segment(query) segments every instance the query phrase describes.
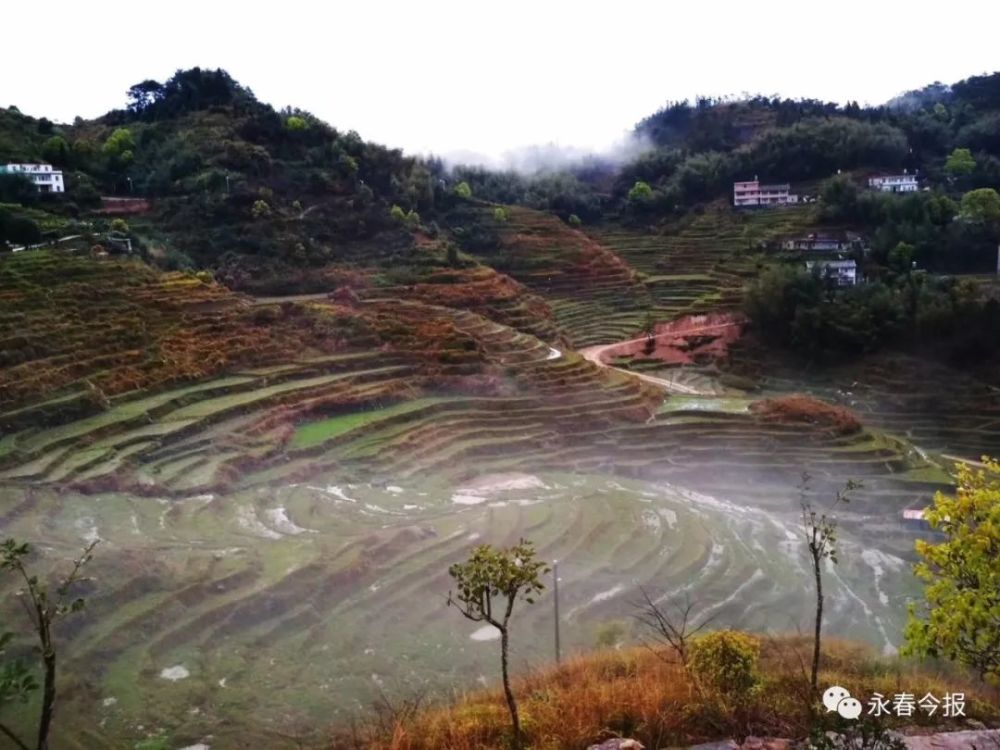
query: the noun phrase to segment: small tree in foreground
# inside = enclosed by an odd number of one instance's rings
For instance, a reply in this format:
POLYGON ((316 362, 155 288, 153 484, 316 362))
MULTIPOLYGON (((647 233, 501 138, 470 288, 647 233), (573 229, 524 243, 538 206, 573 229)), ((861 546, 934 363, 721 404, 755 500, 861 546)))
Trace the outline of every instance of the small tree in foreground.
POLYGON ((509 644, 509 625, 515 603, 519 599, 531 604, 544 587, 539 578, 550 570, 543 562, 535 559, 536 553, 532 543, 522 539, 516 546, 499 550, 489 545, 476 546, 466 562, 453 564, 448 570, 458 590, 449 592, 448 605, 455 605, 466 618, 475 622, 484 622, 498 629, 501 636, 501 662, 503 687, 513 729, 513 746, 518 750, 524 746, 517 706, 510 684, 508 664, 509 644))
MULTIPOLYGON (((801 487, 800 502, 802 517, 802 529, 810 556, 815 581, 816 605, 814 625, 814 639, 810 681, 811 688, 815 694, 818 690, 818 676, 821 648, 821 636, 824 600, 822 581, 822 565, 824 560, 829 559, 831 563, 837 564, 836 539, 837 522, 835 518, 824 512, 818 512, 806 498, 810 476, 804 473, 801 487)), ((835 509, 838 505, 849 503, 849 493, 862 485, 850 479, 843 489, 836 493, 831 507, 835 509)))
POLYGON ((922 540, 916 541, 916 549, 922 560, 914 568, 916 576, 926 583, 924 594, 926 605, 923 612, 911 605, 904 652, 924 656, 939 656, 954 660, 975 670, 982 679, 1000 682, 1000 462, 983 457, 982 469, 960 464, 957 473, 957 491, 953 497, 939 492, 924 517, 931 526, 944 534, 944 540, 938 543, 922 540))
MULTIPOLYGON (((23 580, 24 587, 18 592, 38 641, 36 648, 43 666, 42 700, 35 750, 47 750, 56 697, 56 674, 57 658, 52 632, 53 624, 67 614, 80 611, 84 605, 83 598, 71 598, 71 589, 82 580, 81 572, 90 559, 97 540, 88 545, 74 562, 67 576, 59 579, 53 593, 46 583, 28 572, 24 562, 30 551, 29 545, 8 538, 0 547, 0 570, 13 572, 23 580)), ((38 687, 20 662, 0 663, 0 705, 11 700, 26 700, 28 694, 38 687)), ((21 750, 29 750, 30 746, 7 727, 0 723, 0 732, 9 738, 21 750)), ((12 637, 6 634, 0 637, 0 658, 4 646, 12 637)))

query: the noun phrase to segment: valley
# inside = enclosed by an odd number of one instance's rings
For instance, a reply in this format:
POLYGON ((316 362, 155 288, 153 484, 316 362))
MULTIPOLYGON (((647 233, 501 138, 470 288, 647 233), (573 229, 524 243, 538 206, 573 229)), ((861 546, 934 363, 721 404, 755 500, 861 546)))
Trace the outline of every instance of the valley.
MULTIPOLYGON (((0 257, 0 540, 8 539, 0 582, 0 732, 29 734, 53 696, 3 677, 37 661, 20 588, 50 584, 85 545, 97 545, 57 624, 58 710, 50 746, 65 749, 193 750, 331 748, 512 748, 499 698, 501 631, 454 608, 455 565, 475 553, 531 542, 545 566, 558 561, 558 603, 551 571, 535 601, 518 600, 510 637, 510 668, 533 706, 548 704, 549 726, 526 722, 534 749, 573 750, 622 732, 671 748, 729 736, 800 736, 828 727, 815 714, 821 680, 864 689, 911 677, 931 686, 969 685, 971 719, 997 721, 1000 697, 982 678, 996 668, 928 639, 913 659, 914 613, 930 600, 914 566, 952 533, 953 508, 937 529, 933 506, 994 474, 1000 446, 1000 288, 993 273, 1000 230, 1000 167, 991 133, 1000 109, 1000 73, 922 91, 917 109, 757 97, 669 103, 633 128, 637 153, 618 159, 596 155, 559 170, 501 171, 408 154, 337 129, 302 109, 275 109, 221 70, 190 69, 130 87, 127 107, 65 125, 0 109, 0 257), (763 650, 769 667, 739 700, 707 693, 687 661, 631 675, 654 635, 636 617, 647 597, 763 650), (565 682, 558 657, 592 681, 579 694, 601 690, 603 676, 682 679, 642 716, 600 708, 564 733, 539 679, 565 682), (807 685, 803 646, 815 630, 817 582, 822 581, 824 651, 807 685), (824 529, 822 551, 803 526, 813 510, 824 529), (40 579, 12 576, 23 558, 40 579)), ((994 522, 977 517, 962 544, 961 613, 949 626, 968 641, 992 638, 994 522)), ((986 508, 999 485, 979 487, 986 508)), ((534 570, 519 556, 506 572, 534 570)), ((991 640, 975 658, 996 658, 991 640)))
MULTIPOLYGON (((718 361, 620 356, 616 338, 635 338, 642 323, 633 298, 608 294, 601 274, 592 300, 578 281, 576 314, 568 314, 559 285, 520 278, 553 308, 560 331, 546 340, 467 310, 408 300, 363 297, 346 305, 320 295, 254 301, 192 277, 151 275, 116 304, 119 262, 81 260, 51 252, 0 260, 6 298, 63 312, 62 291, 98 301, 109 332, 124 318, 172 309, 186 334, 167 338, 196 348, 200 331, 228 330, 225 361, 161 345, 162 357, 141 366, 131 356, 87 360, 72 351, 100 352, 90 340, 66 340, 58 357, 43 351, 10 375, 0 460, 4 530, 14 536, 43 539, 46 558, 67 556, 88 540, 100 539, 88 607, 71 633, 64 712, 100 716, 99 730, 75 731, 64 746, 86 748, 103 733, 134 738, 161 733, 182 744, 212 734, 223 746, 248 740, 289 748, 327 722, 346 723, 385 693, 400 696, 491 683, 497 675, 489 628, 476 630, 446 608, 447 565, 475 543, 507 544, 529 536, 545 559, 560 560, 563 649, 589 649, 604 624, 622 623, 630 639, 644 637, 633 619, 640 587, 667 601, 689 596, 699 613, 723 625, 767 632, 792 632, 810 627, 798 506, 802 471, 819 502, 851 478, 864 482, 843 519, 842 562, 830 571, 829 629, 892 654, 899 647, 906 603, 919 591, 909 571, 915 532, 901 515, 950 483, 946 455, 975 456, 1000 444, 1000 404, 988 385, 938 366, 921 373, 900 359, 876 358, 837 370, 806 374, 760 358, 749 338, 733 341, 725 372, 718 361), (854 410, 863 429, 840 435, 818 424, 770 422, 749 410, 758 399, 805 392, 854 410), (48 273, 49 294, 37 299, 17 279, 48 273), (59 394, 15 409, 27 388, 59 394), (598 355, 577 353, 567 342, 603 342, 598 355), (284 325, 295 338, 259 337, 284 325), (729 368, 752 390, 733 388, 729 368)), ((723 300, 743 264, 722 237, 704 244, 721 250, 698 273, 631 282, 669 323, 656 330, 665 343, 740 326, 733 318, 677 317, 726 307, 723 300)), ((552 659, 550 595, 517 622, 516 666, 524 671, 552 659)), ((649 269, 683 255, 694 239, 689 229, 673 237, 604 232, 649 269)), ((53 345, 42 318, 28 330, 9 314, 9 333, 53 345)))

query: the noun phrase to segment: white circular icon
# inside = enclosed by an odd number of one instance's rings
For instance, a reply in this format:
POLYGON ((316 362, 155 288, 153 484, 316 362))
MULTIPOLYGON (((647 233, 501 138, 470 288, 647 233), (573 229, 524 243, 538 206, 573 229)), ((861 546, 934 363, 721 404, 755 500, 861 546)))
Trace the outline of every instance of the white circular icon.
POLYGON ((846 719, 857 719, 862 712, 862 706, 861 702, 854 698, 848 697, 843 699, 838 703, 837 710, 840 716, 846 719))
POLYGON ((850 692, 841 686, 832 686, 824 692, 822 700, 827 712, 834 712, 838 711, 838 704, 846 698, 850 698, 850 692))

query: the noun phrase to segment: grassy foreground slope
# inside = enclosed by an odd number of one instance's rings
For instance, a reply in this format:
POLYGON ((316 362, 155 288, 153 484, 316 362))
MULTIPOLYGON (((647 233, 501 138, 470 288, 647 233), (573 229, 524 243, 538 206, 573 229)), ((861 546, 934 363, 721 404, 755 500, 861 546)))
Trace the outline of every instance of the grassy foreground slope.
MULTIPOLYGON (((801 666, 808 661, 811 644, 805 637, 780 636, 762 639, 760 687, 745 707, 725 706, 700 693, 672 650, 640 648, 594 652, 522 677, 514 685, 528 746, 540 750, 576 750, 612 737, 636 738, 648 748, 676 747, 731 737, 806 737, 815 725, 807 676, 801 666)), ((448 706, 428 709, 382 726, 373 723, 362 743, 346 736, 331 745, 338 750, 366 747, 375 750, 485 750, 509 746, 509 721, 502 693, 496 690, 469 693, 448 706)), ((840 685, 864 702, 875 693, 892 696, 902 687, 919 698, 927 694, 964 693, 967 703, 967 717, 996 725, 1000 720, 996 691, 983 686, 973 689, 964 679, 933 669, 924 669, 878 657, 861 645, 834 641, 825 647, 821 685, 840 685)), ((893 722, 932 726, 937 731, 968 728, 963 720, 930 719, 917 713, 913 719, 893 722)), ((825 717, 830 728, 837 724, 825 717)))

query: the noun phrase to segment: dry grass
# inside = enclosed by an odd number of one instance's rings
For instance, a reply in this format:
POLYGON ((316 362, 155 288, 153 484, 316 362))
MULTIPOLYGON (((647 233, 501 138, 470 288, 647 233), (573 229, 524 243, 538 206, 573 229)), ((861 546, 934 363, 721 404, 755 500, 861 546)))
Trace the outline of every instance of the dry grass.
MULTIPOLYGON (((806 736, 813 721, 813 705, 805 672, 811 641, 796 636, 763 640, 761 654, 762 684, 746 706, 732 706, 712 696, 701 696, 682 667, 647 648, 596 652, 523 677, 514 686, 529 747, 535 750, 576 750, 610 737, 635 737, 651 749, 747 735, 795 737, 806 736)), ((364 747, 376 750, 481 750, 509 747, 509 720, 500 690, 470 693, 450 705, 386 716, 333 742, 335 750, 364 747)), ((843 685, 864 703, 876 691, 888 696, 905 691, 922 698, 928 691, 940 697, 947 692, 965 692, 967 699, 967 715, 991 723, 1000 722, 1000 694, 983 686, 976 690, 964 678, 876 656, 867 647, 848 643, 830 643, 826 649, 820 685, 843 685)))
POLYGON ((776 398, 762 399, 751 404, 751 412, 766 421, 784 424, 805 424, 814 425, 841 435, 851 434, 859 431, 863 427, 857 416, 847 408, 830 404, 810 396, 802 394, 793 394, 776 398))

